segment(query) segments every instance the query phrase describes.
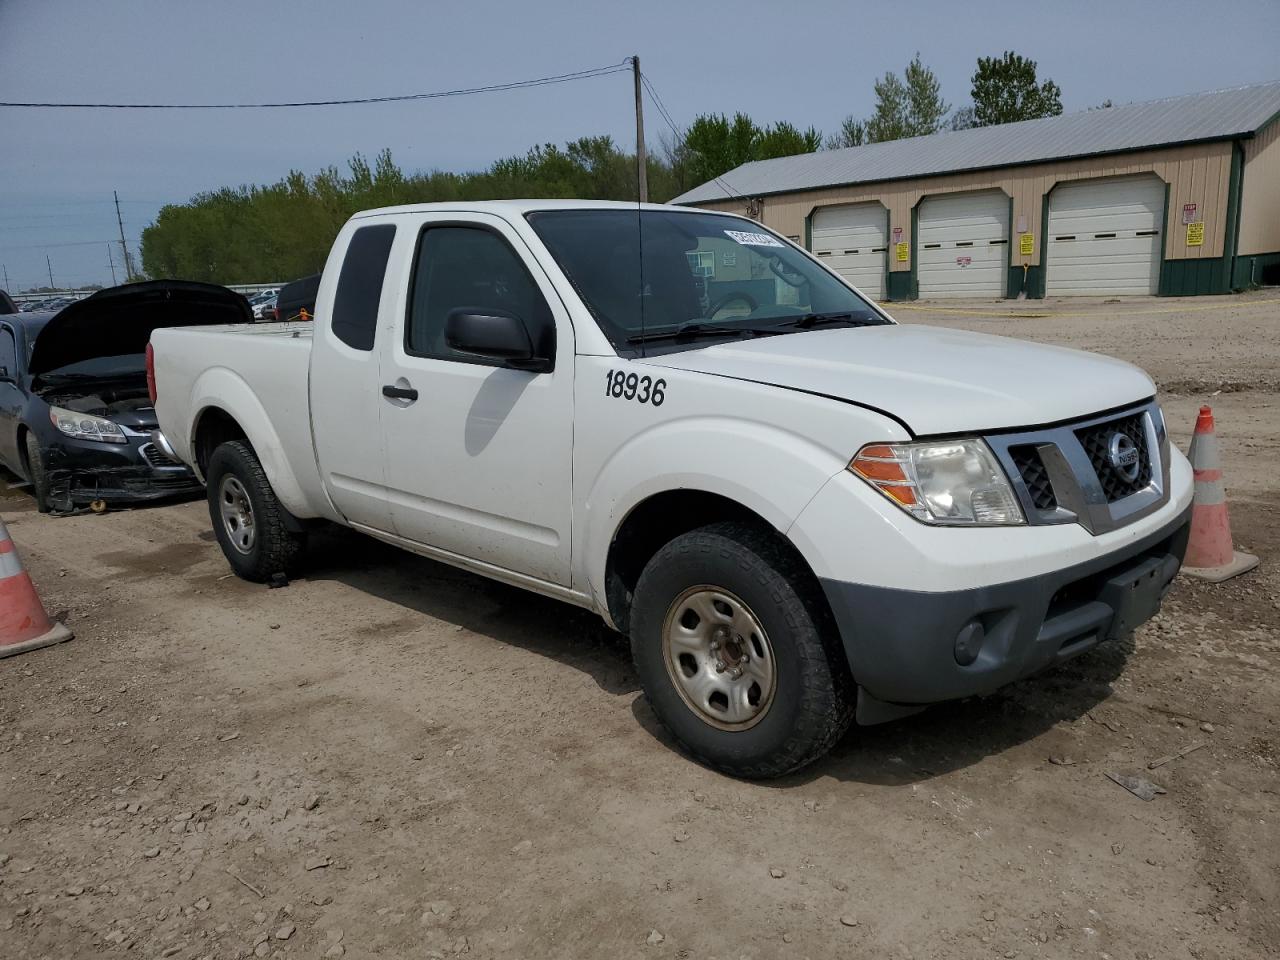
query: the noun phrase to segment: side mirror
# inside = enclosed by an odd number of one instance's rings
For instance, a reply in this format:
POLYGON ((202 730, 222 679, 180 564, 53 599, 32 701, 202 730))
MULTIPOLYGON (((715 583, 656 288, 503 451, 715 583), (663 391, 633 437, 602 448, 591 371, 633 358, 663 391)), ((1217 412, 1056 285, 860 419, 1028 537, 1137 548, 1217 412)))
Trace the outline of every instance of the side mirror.
POLYGON ((491 309, 486 312, 464 307, 451 311, 446 318, 445 339, 448 346, 457 351, 499 361, 505 366, 535 372, 546 372, 552 369, 551 358, 537 356, 533 342, 525 322, 514 314, 491 309))

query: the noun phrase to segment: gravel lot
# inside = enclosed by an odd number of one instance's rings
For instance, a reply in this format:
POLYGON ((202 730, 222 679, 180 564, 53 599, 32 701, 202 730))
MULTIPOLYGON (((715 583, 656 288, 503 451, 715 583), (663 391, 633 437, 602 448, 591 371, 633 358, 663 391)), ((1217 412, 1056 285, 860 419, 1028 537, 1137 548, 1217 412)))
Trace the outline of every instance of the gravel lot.
POLYGON ((74 642, 0 662, 0 957, 307 957, 970 958, 974 957, 1259 958, 1280 956, 1280 639, 1280 295, 1212 299, 1001 303, 895 307, 898 317, 1096 349, 1140 363, 1160 382, 1174 438, 1185 446, 1198 404, 1211 396, 1223 440, 1236 540, 1264 558, 1260 570, 1219 587, 1181 581, 1161 615, 1137 634, 986 699, 943 706, 893 725, 852 732, 831 757, 798 777, 763 785, 732 781, 696 766, 671 749, 639 694, 625 643, 587 614, 335 531, 316 544, 306 576, 277 591, 230 578, 201 503, 61 519, 38 516, 22 493, 0 489, 0 507, 48 606, 76 629, 74 642), (1104 776, 1142 772, 1168 791, 1145 803, 1104 776), (1146 764, 1197 742, 1205 747, 1151 771, 1146 764))

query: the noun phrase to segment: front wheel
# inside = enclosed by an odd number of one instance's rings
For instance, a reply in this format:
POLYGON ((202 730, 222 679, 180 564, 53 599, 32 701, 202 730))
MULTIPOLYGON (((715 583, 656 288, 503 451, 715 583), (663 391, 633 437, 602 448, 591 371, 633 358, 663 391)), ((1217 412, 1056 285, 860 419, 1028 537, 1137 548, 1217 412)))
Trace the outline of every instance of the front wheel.
POLYGON ((304 537, 288 529, 284 518, 286 513, 276 497, 268 479, 251 447, 244 441, 229 441, 218 446, 210 457, 206 473, 208 504, 214 532, 233 571, 244 579, 255 582, 267 582, 277 574, 290 574, 304 543, 304 537))
POLYGON ((816 584, 793 552, 771 532, 741 522, 712 524, 677 537, 661 549, 646 566, 636 587, 632 612, 632 650, 643 689, 657 716, 686 750, 702 762, 733 775, 756 778, 775 777, 798 770, 825 754, 848 728, 853 716, 853 683, 816 584))
POLYGON ((33 432, 27 432, 25 436, 25 445, 28 471, 28 475, 38 512, 47 514, 52 509, 49 500, 49 483, 40 444, 33 432))

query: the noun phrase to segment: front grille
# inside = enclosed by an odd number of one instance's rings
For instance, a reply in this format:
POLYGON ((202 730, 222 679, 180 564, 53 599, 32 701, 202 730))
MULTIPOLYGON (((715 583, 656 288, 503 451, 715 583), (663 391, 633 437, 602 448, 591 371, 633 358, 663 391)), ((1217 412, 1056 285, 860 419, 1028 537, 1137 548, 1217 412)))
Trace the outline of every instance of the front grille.
POLYGON ((172 467, 178 465, 177 461, 172 460, 167 457, 152 443, 146 443, 140 448, 140 452, 144 459, 153 467, 172 467))
POLYGON ((1144 416, 1140 413, 1076 430, 1076 436, 1092 465, 1108 502, 1113 503, 1146 488, 1152 481, 1152 466, 1147 441, 1144 416), (1123 471, 1112 464, 1110 451, 1112 440, 1118 433, 1128 437, 1136 447, 1138 460, 1138 474, 1131 480, 1123 471))
POLYGON ((1032 502, 1037 509, 1044 511, 1054 510, 1057 506, 1057 499, 1044 464, 1039 452, 1034 445, 1021 445, 1009 448, 1010 455, 1018 472, 1026 486, 1032 502))

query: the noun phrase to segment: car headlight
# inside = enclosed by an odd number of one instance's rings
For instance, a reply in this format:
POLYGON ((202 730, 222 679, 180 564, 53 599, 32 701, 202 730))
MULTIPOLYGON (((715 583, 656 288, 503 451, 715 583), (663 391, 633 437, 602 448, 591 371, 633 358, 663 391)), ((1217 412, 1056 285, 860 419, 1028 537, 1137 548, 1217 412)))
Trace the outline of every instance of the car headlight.
POLYGON ((73 411, 58 407, 50 407, 50 418, 55 427, 65 435, 79 439, 99 441, 109 443, 127 443, 127 438, 119 425, 107 419, 73 411))
POLYGON ((940 525, 1012 525, 1025 523, 1025 517, 1006 475, 985 443, 978 438, 914 443, 880 443, 863 446, 847 467, 912 516, 924 523, 940 525))

